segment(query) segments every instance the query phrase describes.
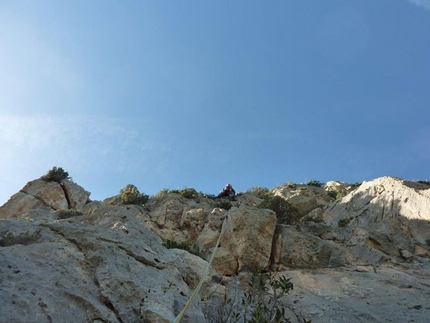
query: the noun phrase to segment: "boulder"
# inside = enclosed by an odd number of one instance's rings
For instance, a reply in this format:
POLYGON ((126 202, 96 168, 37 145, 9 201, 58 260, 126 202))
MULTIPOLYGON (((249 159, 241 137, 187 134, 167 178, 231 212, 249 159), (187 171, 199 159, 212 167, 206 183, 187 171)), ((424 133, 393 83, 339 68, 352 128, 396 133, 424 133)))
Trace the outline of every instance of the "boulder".
POLYGON ((276 231, 275 240, 281 245, 276 248, 278 254, 274 253, 273 258, 279 261, 274 265, 280 265, 291 268, 316 268, 339 267, 346 265, 348 260, 346 248, 330 240, 324 240, 311 233, 302 232, 293 226, 287 225, 278 225, 276 231))
POLYGON ((227 212, 227 216, 222 233, 220 245, 231 253, 238 260, 238 271, 252 271, 263 268, 268 269, 270 265, 270 259, 272 244, 277 222, 275 212, 267 209, 260 209, 253 207, 242 206, 238 207, 234 207, 227 212))
MULTIPOLYGON (((32 212, 35 210, 43 210, 47 212, 52 209, 41 201, 33 196, 23 192, 18 192, 11 197, 4 205, 0 207, 0 219, 22 219, 28 217, 27 213, 32 212)), ((30 218, 37 220, 38 217, 34 218, 30 218)))
POLYGON ((66 194, 67 199, 69 203, 69 207, 70 209, 74 209, 78 211, 82 211, 84 206, 88 201, 89 197, 91 193, 87 191, 83 188, 77 184, 69 180, 64 180, 63 183, 63 187, 66 194))
MULTIPOLYGON (((237 274, 238 268, 238 262, 236 258, 227 250, 222 247, 217 248, 217 249, 212 262, 212 267, 215 272, 224 276, 232 276, 237 274)), ((214 247, 209 250, 211 256, 214 251, 214 247)))
POLYGON ((313 210, 317 208, 329 205, 334 199, 322 188, 308 185, 300 184, 288 184, 272 189, 271 192, 276 196, 281 196, 295 207, 298 209, 299 215, 303 216, 306 215, 313 210))

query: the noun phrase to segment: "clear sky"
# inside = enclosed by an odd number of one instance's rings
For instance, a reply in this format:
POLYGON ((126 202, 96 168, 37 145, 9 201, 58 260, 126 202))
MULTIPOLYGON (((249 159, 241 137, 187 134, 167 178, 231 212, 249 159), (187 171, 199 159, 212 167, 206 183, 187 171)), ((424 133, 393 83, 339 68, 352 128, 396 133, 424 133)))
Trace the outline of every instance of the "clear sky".
POLYGON ((140 191, 152 195, 164 188, 192 187, 199 191, 216 194, 229 181, 238 192, 254 186, 273 187, 288 182, 304 183, 310 180, 358 182, 388 175, 413 180, 430 178, 430 0, 383 0, 177 1, 134 1, 84 0, 66 1, 0 0, 0 206, 29 181, 40 177, 54 166, 62 167, 97 200, 115 195, 128 183, 136 185, 140 191))

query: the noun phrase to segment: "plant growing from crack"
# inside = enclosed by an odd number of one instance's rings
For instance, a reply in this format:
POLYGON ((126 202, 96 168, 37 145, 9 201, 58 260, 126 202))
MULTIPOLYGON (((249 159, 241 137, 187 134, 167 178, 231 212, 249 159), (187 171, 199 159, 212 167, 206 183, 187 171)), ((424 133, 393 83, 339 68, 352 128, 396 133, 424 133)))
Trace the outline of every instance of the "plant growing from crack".
POLYGON ((53 181, 57 182, 60 184, 62 184, 64 180, 68 179, 70 178, 68 172, 64 171, 64 169, 63 168, 54 166, 51 170, 48 171, 48 173, 40 177, 40 179, 41 179, 48 182, 53 181))
MULTIPOLYGON (((277 272, 263 273, 262 270, 255 271, 249 283, 249 290, 243 293, 239 303, 234 299, 225 297, 219 308, 218 313, 219 317, 212 322, 235 323, 242 321, 245 323, 288 323, 289 321, 285 316, 285 310, 280 301, 284 296, 288 295, 293 288, 293 284, 290 279, 283 275, 279 276, 277 272)), ((309 323, 311 322, 302 318, 303 323, 309 323)))

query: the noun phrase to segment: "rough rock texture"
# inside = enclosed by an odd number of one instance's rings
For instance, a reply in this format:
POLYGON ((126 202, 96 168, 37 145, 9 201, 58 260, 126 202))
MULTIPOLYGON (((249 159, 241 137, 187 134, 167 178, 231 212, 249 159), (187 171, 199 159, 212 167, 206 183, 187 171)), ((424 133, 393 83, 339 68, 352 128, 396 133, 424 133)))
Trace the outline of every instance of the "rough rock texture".
POLYGON ((23 218, 27 217, 32 218, 38 218, 34 211, 43 211, 41 215, 41 220, 56 219, 58 214, 52 213, 48 216, 45 211, 54 211, 72 209, 81 211, 88 200, 90 193, 86 191, 80 186, 68 180, 64 180, 62 185, 53 181, 49 182, 39 179, 27 183, 21 191, 11 197, 0 209, 0 218, 23 218))
MULTIPOLYGON (((111 215, 102 225, 87 225, 87 216, 78 217, 79 223, 63 221, 53 223, 37 224, 25 221, 2 221, 1 233, 12 232, 8 245, 0 248, 0 257, 2 265, 1 298, 0 316, 4 322, 103 322, 172 322, 184 305, 192 292, 174 262, 181 261, 173 252, 162 247, 160 240, 136 221, 133 217, 111 215)), ((193 304, 187 314, 188 322, 204 321, 204 316, 197 304, 193 304)), ((88 222, 92 223, 94 219, 88 216, 88 222)), ((2 244, 6 244, 3 237, 2 244)))
POLYGON ((367 246, 377 249, 391 257, 401 257, 406 258, 410 257, 415 253, 421 253, 423 248, 427 250, 430 239, 430 186, 423 184, 409 182, 390 177, 383 177, 370 182, 364 182, 358 189, 344 197, 325 210, 323 217, 331 227, 337 228, 340 223, 348 223, 348 229, 337 233, 335 237, 346 245, 367 246))
POLYGON ((82 211, 83 207, 87 203, 89 199, 90 193, 77 184, 68 180, 64 180, 63 182, 64 192, 69 204, 68 206, 70 209, 74 209, 80 211, 82 211))
POLYGON ((343 182, 337 181, 328 181, 324 187, 324 191, 330 192, 336 197, 337 194, 340 193, 339 196, 344 196, 348 194, 358 188, 361 184, 351 184, 343 182))
POLYGON ((270 265, 270 258, 273 238, 276 227, 276 215, 273 211, 265 209, 258 209, 254 207, 245 207, 233 208, 227 212, 228 217, 225 224, 220 243, 222 247, 230 252, 238 261, 238 270, 241 271, 243 270, 254 271, 260 268, 268 269, 270 265))
POLYGON ((286 185, 274 188, 272 191, 275 196, 281 196, 296 207, 300 215, 304 216, 316 208, 326 206, 334 200, 323 188, 301 184, 286 184, 286 185))
POLYGON ((285 306, 294 308, 296 314, 315 323, 336 322, 360 323, 371 322, 409 322, 426 323, 430 314, 430 275, 418 267, 407 269, 402 267, 398 268, 388 265, 382 265, 377 267, 370 267, 360 266, 335 269, 295 270, 282 273, 293 278, 294 289, 286 300, 285 306))
POLYGON ((75 183, 49 183, 38 180, 29 183, 0 209, 0 322, 172 322, 188 300, 203 274, 222 231, 221 239, 210 271, 197 298, 190 306, 182 322, 218 322, 220 310, 229 297, 239 304, 249 282, 251 270, 259 268, 278 269, 280 274, 293 278, 294 290, 283 301, 289 321, 296 323, 311 319, 313 323, 338 322, 429 322, 430 311, 430 186, 388 177, 383 177, 363 184, 336 201, 323 189, 303 185, 273 192, 282 196, 308 216, 294 226, 277 224, 275 212, 256 208, 262 199, 249 193, 239 196, 228 211, 220 208, 221 201, 201 196, 189 200, 178 194, 169 194, 163 197, 151 197, 146 205, 122 205, 116 197, 101 201, 88 202, 89 193, 75 183), (166 249, 163 244, 168 240, 174 240, 196 251, 196 256, 182 249, 166 249), (81 211, 82 215, 71 213, 66 218, 58 216, 64 209, 81 211))

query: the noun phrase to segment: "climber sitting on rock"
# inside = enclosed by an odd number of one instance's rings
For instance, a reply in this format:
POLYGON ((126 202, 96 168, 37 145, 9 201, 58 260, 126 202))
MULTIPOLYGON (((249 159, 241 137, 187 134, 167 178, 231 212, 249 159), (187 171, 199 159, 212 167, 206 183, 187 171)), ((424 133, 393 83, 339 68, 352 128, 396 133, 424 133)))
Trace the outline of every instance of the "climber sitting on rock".
POLYGON ((233 200, 235 199, 236 195, 236 193, 231 184, 227 184, 220 192, 218 195, 219 199, 221 197, 228 197, 233 200))

